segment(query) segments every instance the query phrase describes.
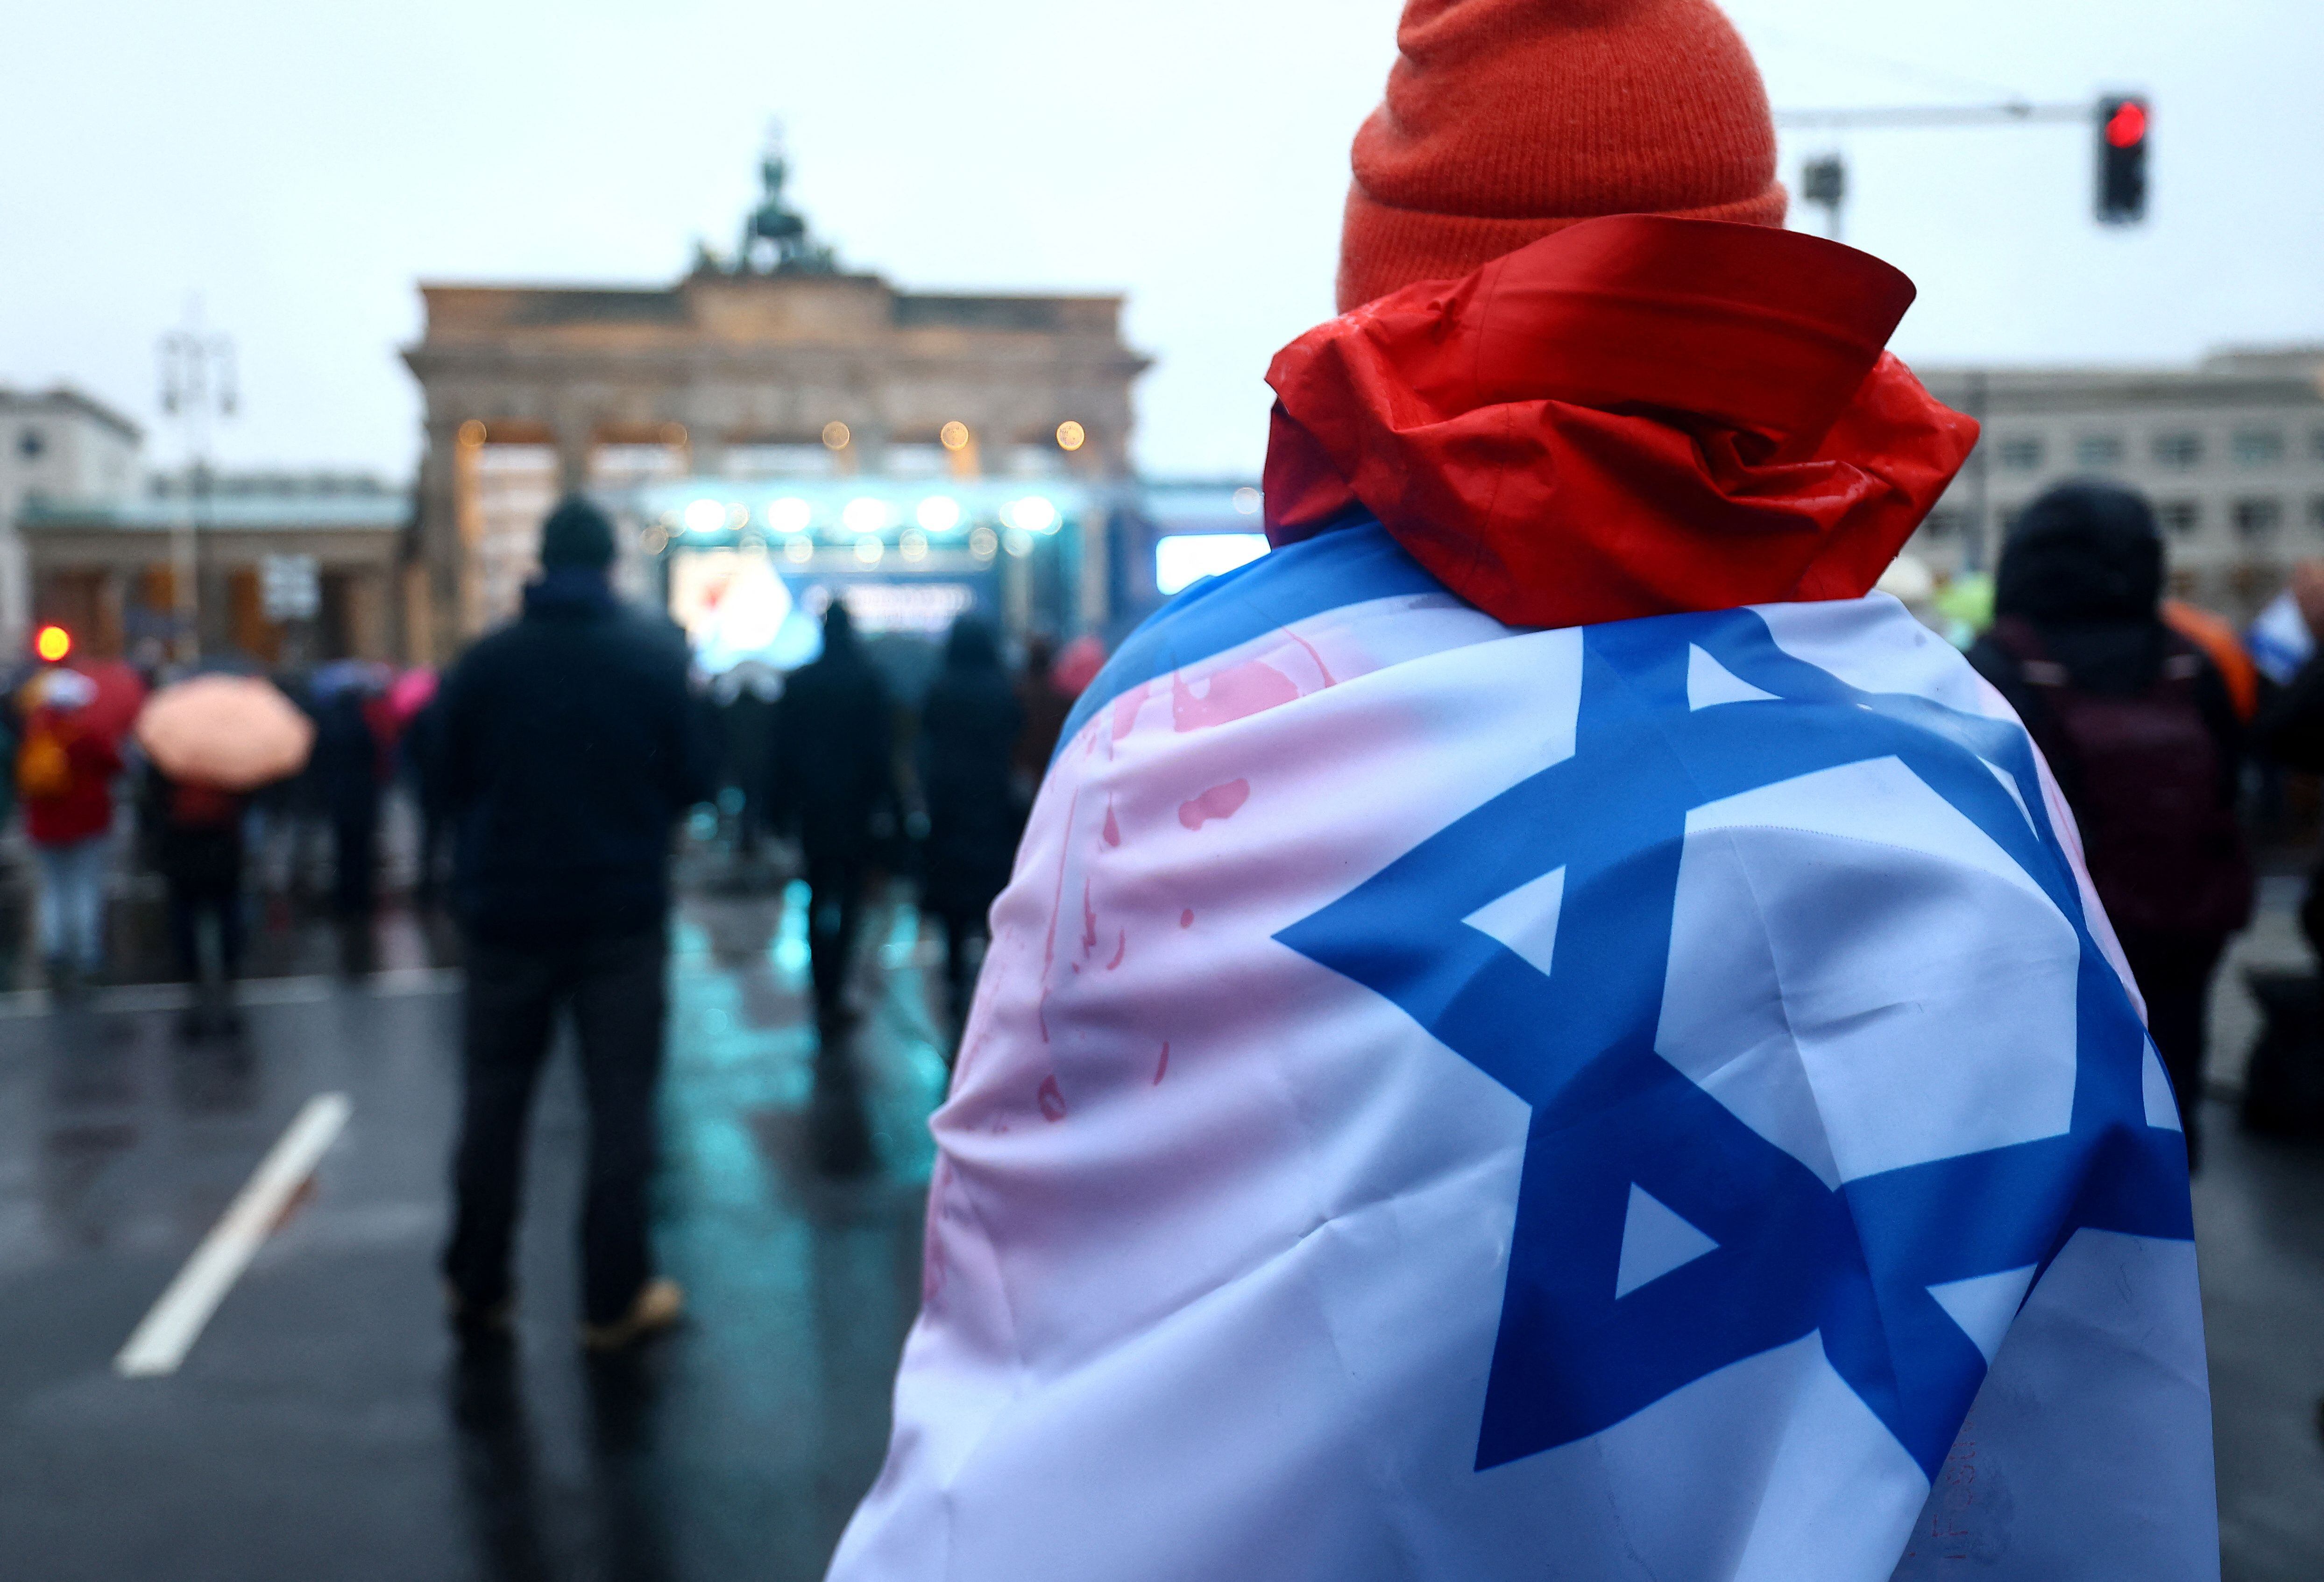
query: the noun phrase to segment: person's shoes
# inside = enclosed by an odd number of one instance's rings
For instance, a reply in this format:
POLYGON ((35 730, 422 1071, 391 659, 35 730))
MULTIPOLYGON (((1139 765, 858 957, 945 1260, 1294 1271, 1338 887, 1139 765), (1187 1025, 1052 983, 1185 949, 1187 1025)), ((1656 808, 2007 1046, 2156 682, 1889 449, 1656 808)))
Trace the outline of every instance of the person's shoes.
POLYGON ((504 1344, 512 1335, 513 1297, 504 1297, 497 1302, 481 1307, 467 1300, 448 1280, 443 1285, 447 1318, 456 1337, 466 1346, 504 1344))
POLYGON ((586 1350, 603 1355, 624 1350, 675 1325, 685 1309, 682 1287, 666 1276, 650 1279, 640 1291, 626 1315, 604 1325, 582 1324, 581 1336, 586 1350))

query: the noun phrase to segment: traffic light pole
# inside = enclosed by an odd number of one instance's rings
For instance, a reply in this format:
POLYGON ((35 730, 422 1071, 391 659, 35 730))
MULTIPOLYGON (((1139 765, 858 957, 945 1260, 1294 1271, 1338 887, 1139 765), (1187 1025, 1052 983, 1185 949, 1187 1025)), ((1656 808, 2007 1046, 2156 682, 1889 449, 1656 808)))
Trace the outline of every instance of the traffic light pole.
POLYGON ((1991 106, 1867 107, 1777 111, 1775 117, 1778 129, 1891 129, 2074 123, 2089 124, 2094 113, 2092 104, 2038 104, 2016 101, 1991 106))
MULTIPOLYGON (((2150 116, 2148 101, 2140 96, 2111 95, 2077 105, 2015 100, 1995 105, 1866 107, 1777 111, 1774 119, 1784 130, 1880 130, 2076 124, 2095 128, 2099 142, 2096 214, 2102 224, 2126 226, 2144 219, 2147 192, 2146 164, 2150 116)), ((1803 167, 1801 198, 1827 210, 1832 238, 1839 239, 1847 182, 1844 161, 1836 152, 1810 158, 1803 167)), ((1971 454, 1968 467, 1973 520, 1966 541, 1965 569, 1982 570, 1987 545, 1989 511, 1987 466, 1983 446, 1971 454)), ((1987 378, 1981 370, 1969 375, 1969 414, 1983 424, 1987 396, 1987 378)))

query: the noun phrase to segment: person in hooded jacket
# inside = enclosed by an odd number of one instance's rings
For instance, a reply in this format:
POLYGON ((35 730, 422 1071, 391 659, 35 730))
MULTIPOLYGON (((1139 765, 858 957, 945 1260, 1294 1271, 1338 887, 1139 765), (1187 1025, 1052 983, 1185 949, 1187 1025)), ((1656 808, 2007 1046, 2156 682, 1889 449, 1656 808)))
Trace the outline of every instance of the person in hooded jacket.
POLYGON ((526 587, 521 618, 475 643, 444 681, 435 769, 442 802, 456 823, 454 894, 465 946, 464 1109, 454 1160, 455 1219, 442 1261, 451 1320, 464 1338, 504 1337, 513 1294, 510 1263, 530 1106, 560 1014, 572 1017, 589 1121, 587 1181, 581 1223, 583 1342, 593 1350, 619 1350, 676 1320, 683 1294, 653 1269, 647 1196, 658 1157, 655 1105, 663 1064, 670 852, 676 822, 708 792, 705 754, 691 728, 687 652, 672 630, 622 606, 609 584, 614 531, 604 513, 578 496, 563 501, 542 524, 540 578, 526 587))
POLYGON ((881 831, 894 828, 897 803, 894 773, 895 735, 889 690, 858 641, 845 604, 835 598, 824 615, 822 653, 789 678, 772 722, 768 803, 772 826, 798 834, 808 891, 812 988, 819 1023, 829 1030, 849 1020, 844 994, 868 876, 879 852, 881 831))
POLYGON ((2077 819, 2092 876, 2146 1004, 2149 1024, 2183 1119, 2190 1159, 2200 1158, 2200 1123, 2209 992, 2227 938, 2249 920, 2254 881, 2236 816, 2245 731, 2226 679, 2209 654, 2166 623, 2162 608, 2166 555, 2152 506, 2139 493, 2107 482, 2074 480, 2055 486, 2026 506, 2006 542, 1997 576, 1995 624, 1970 651, 1971 664, 2006 698, 2041 748, 2077 819))
POLYGON ((1784 228, 1772 112, 1748 50, 1709 0, 1408 0, 1384 100, 1355 136, 1335 316, 1277 353, 1263 494, 1269 553, 1177 595, 1119 645, 1067 718, 1004 893, 934 1141, 918 1315, 899 1362, 890 1457, 834 1553, 829 1582, 1178 1582, 1178 1578, 1891 1582, 1972 1554, 2010 1579, 2215 1577, 2219 1544, 2186 1150, 2057 795, 2027 735, 1958 652, 1873 587, 1971 454, 1978 425, 1938 402, 1886 347, 1915 287, 1886 263, 1784 228))
POLYGON ((1001 665, 998 638, 987 622, 964 615, 951 627, 943 668, 925 697, 919 739, 919 775, 928 819, 922 893, 924 911, 942 921, 946 939, 945 972, 954 1018, 965 1017, 972 979, 970 945, 986 935, 986 913, 1010 878, 1020 823, 1011 788, 1012 754, 1023 723, 1023 710, 1001 665))

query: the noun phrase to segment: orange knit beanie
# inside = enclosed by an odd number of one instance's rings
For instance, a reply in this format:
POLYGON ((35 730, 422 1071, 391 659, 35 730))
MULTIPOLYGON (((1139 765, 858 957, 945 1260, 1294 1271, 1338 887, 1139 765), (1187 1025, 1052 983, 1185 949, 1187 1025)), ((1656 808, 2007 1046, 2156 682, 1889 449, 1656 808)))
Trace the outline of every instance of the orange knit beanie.
POLYGON ((1342 311, 1418 280, 1460 277, 1538 238, 1588 217, 1636 211, 1780 226, 1787 198, 1775 178, 1775 139, 1764 85, 1743 42, 1711 0, 1407 0, 1385 98, 1356 134, 1337 293, 1342 311))

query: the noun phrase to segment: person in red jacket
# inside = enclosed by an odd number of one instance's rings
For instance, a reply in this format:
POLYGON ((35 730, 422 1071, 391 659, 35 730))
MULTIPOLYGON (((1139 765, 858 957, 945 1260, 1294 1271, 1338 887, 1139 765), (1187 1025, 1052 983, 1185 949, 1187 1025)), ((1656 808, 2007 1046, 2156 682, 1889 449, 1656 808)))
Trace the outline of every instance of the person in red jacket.
POLYGON ((112 782, 123 765, 113 738, 81 717, 96 695, 96 685, 77 672, 60 670, 45 673, 29 685, 24 726, 16 753, 14 779, 41 881, 38 913, 39 939, 52 986, 69 993, 100 970, 104 957, 106 876, 114 810, 112 782))

